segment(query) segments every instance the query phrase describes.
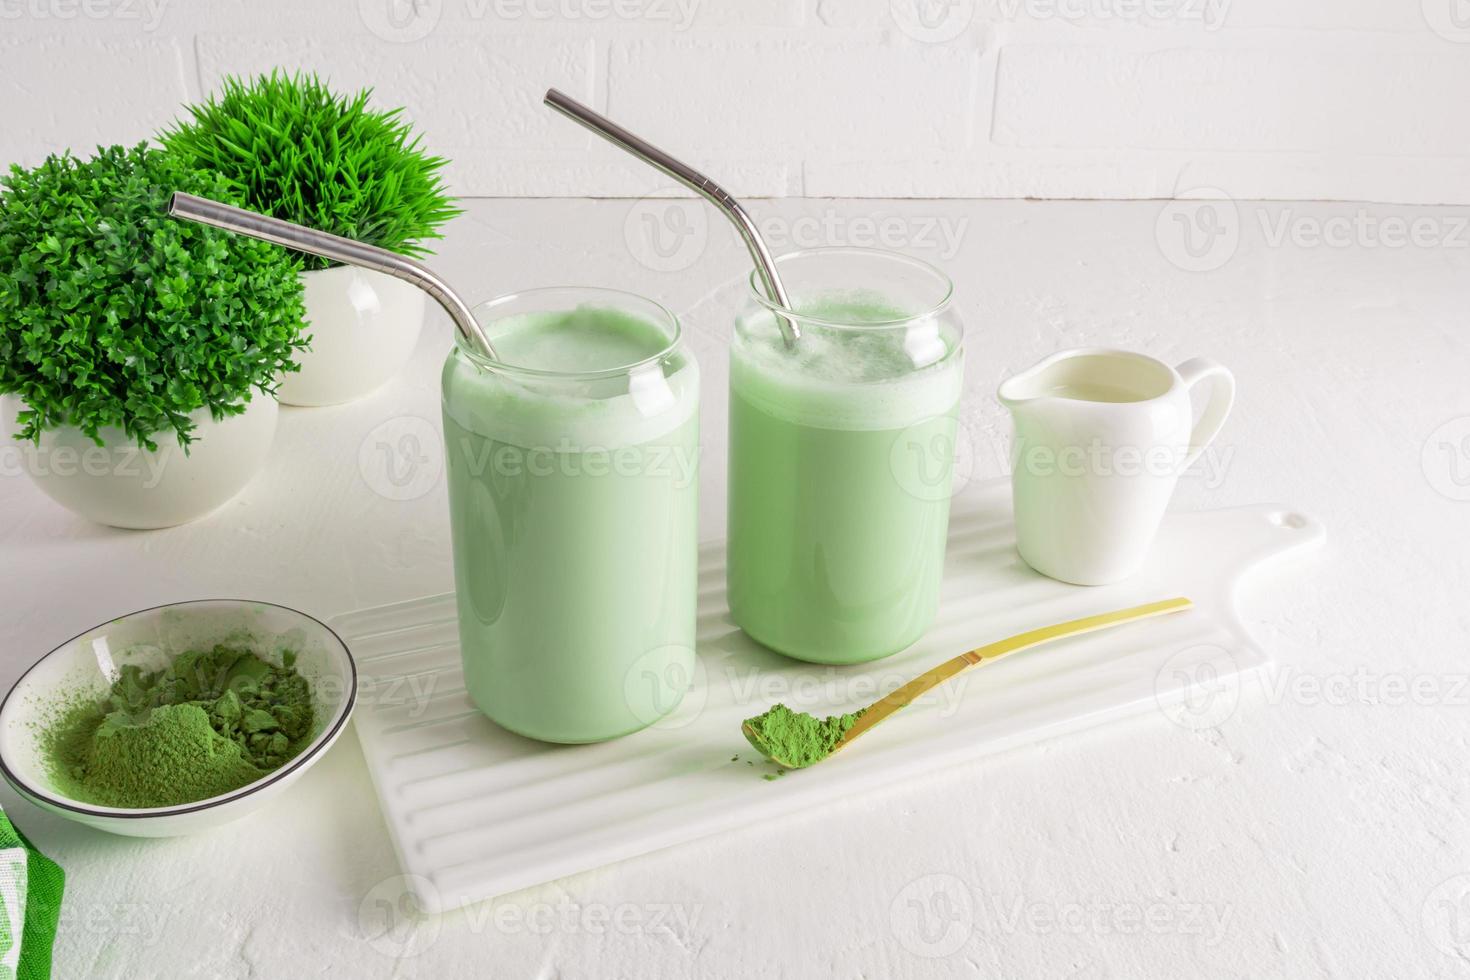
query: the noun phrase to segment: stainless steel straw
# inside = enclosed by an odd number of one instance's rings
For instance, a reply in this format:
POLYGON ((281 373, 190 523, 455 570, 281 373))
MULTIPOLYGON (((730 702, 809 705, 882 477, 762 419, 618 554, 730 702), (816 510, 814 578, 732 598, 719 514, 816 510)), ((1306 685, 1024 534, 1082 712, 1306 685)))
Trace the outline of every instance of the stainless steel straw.
MULTIPOLYGON (((666 174, 710 201, 732 221, 747 246, 768 297, 782 309, 790 309, 790 301, 778 275, 773 259, 755 224, 739 202, 712 180, 581 103, 553 88, 547 91, 543 102, 548 106, 666 174)), ((793 347, 800 336, 799 328, 790 318, 778 316, 778 321, 788 347, 793 347)))
POLYGON ((222 203, 176 191, 169 201, 167 214, 352 265, 384 273, 410 283, 425 291, 449 314, 460 334, 489 359, 498 360, 491 344, 465 302, 442 278, 420 263, 384 249, 222 203))

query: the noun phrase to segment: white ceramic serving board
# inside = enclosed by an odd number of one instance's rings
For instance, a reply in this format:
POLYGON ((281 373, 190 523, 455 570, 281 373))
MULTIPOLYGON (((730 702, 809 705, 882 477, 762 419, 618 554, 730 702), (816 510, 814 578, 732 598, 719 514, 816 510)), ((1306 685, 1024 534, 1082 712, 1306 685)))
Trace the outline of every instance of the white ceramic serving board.
POLYGON ((844 794, 891 786, 897 779, 1157 707, 1184 723, 1208 725, 1214 701, 1238 689, 1239 678, 1268 662, 1244 632, 1232 608, 1232 594, 1243 573, 1273 557, 1323 539, 1323 528, 1312 519, 1279 506, 1261 506, 1168 516, 1148 566, 1127 583, 1094 589, 1063 585, 1032 572, 1015 553, 1007 486, 991 482, 955 499, 941 609, 929 633, 910 649, 878 663, 839 669, 801 664, 759 647, 731 624, 724 597, 724 542, 701 547, 698 631, 699 670, 681 707, 653 728, 611 743, 553 747, 503 731, 474 710, 464 691, 452 594, 344 614, 331 622, 357 658, 364 692, 354 720, 395 846, 425 911, 441 911, 814 805, 844 794), (854 709, 950 656, 1031 628, 1181 594, 1196 600, 1191 611, 1051 644, 975 669, 905 710, 827 763, 777 779, 740 734, 740 722, 778 701, 824 714, 854 709))

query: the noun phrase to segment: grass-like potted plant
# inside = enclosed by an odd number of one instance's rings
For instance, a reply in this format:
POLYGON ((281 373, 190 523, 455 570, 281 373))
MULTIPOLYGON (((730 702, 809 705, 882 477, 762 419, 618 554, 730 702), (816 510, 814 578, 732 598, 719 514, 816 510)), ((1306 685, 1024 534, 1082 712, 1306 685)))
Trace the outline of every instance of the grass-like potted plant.
POLYGON ((21 441, 26 469, 44 492, 72 510, 99 522, 122 527, 163 527, 194 519, 227 502, 256 474, 273 440, 277 411, 273 390, 303 342, 304 314, 296 260, 282 248, 165 216, 168 198, 175 189, 234 203, 239 200, 223 177, 190 166, 172 154, 143 145, 100 149, 90 161, 60 154, 29 170, 14 165, 0 183, 0 394, 4 396, 4 422, 21 441))
MULTIPOLYGON (((370 89, 348 97, 335 94, 316 76, 276 72, 247 81, 227 77, 218 96, 186 109, 190 117, 161 132, 160 142, 196 164, 219 173, 242 192, 245 208, 414 257, 426 254, 425 240, 441 237, 439 227, 459 212, 444 190, 439 173, 447 161, 425 154, 398 109, 382 111, 369 107, 370 89)), ((301 255, 311 347, 299 357, 301 371, 282 381, 280 401, 296 405, 325 405, 348 401, 372 392, 396 374, 414 351, 424 319, 425 295, 416 287, 384 274, 301 255)))

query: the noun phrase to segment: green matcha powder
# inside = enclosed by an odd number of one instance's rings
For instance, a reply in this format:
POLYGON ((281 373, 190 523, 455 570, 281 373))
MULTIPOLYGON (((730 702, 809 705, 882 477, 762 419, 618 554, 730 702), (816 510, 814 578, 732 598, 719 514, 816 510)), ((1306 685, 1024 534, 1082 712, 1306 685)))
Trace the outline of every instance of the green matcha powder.
POLYGON ((146 808, 184 804, 231 792, 268 774, 296 756, 311 738, 313 714, 309 683, 294 669, 295 654, 287 652, 278 667, 247 651, 218 646, 209 650, 181 653, 167 669, 147 673, 134 665, 124 666, 104 702, 83 701, 63 709, 42 735, 41 746, 57 789, 80 802, 124 808, 146 808))
POLYGON ((763 714, 746 720, 742 727, 752 745, 769 759, 792 768, 804 768, 821 761, 831 754, 835 746, 861 716, 861 712, 819 718, 805 712, 795 712, 783 704, 778 704, 763 714))

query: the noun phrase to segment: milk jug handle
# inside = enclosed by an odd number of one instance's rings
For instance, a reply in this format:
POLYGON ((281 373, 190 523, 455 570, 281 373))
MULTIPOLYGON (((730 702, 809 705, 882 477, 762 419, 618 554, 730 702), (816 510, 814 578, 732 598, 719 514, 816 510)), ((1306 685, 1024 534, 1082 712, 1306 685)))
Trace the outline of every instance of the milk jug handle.
POLYGON ((1208 358, 1198 357, 1186 361, 1175 367, 1194 403, 1195 389, 1201 382, 1210 381, 1208 401, 1192 431, 1189 451, 1182 468, 1187 470, 1215 438, 1226 420, 1234 401, 1235 385, 1233 374, 1222 365, 1208 358))

